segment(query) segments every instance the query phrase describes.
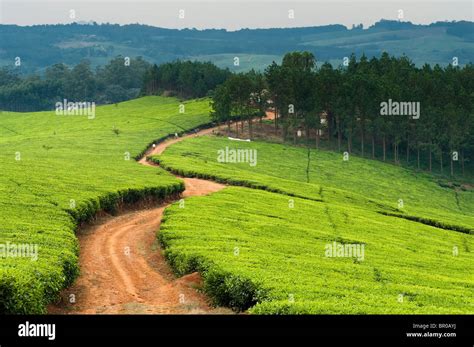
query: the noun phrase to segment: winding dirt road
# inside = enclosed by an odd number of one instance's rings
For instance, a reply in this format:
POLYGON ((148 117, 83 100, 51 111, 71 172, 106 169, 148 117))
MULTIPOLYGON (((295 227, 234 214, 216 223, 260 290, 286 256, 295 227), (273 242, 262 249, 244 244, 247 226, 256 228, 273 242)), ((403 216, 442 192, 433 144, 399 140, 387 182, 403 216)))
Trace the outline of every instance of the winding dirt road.
MULTIPOLYGON (((159 228, 163 212, 168 203, 161 206, 125 212, 118 216, 103 216, 94 224, 79 231, 78 236, 81 252, 80 262, 81 274, 73 286, 63 292, 61 302, 48 308, 49 313, 56 314, 190 314, 213 313, 231 313, 229 309, 211 307, 206 297, 197 290, 201 285, 201 278, 197 272, 180 278, 175 277, 165 259, 155 234, 159 228)), ((224 185, 196 178, 184 178, 186 188, 182 197, 206 195, 224 189, 224 185)), ((169 146, 190 137, 206 135, 212 133, 214 129, 207 129, 179 138, 173 138, 156 145, 138 162, 144 165, 154 166, 155 164, 146 161, 146 155, 160 154, 169 146)))

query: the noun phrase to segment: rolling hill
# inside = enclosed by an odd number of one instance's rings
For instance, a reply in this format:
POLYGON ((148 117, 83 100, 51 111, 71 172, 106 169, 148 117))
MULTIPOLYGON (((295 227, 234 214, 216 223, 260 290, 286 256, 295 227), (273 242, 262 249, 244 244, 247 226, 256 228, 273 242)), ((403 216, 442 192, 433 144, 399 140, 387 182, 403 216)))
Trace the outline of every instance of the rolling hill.
POLYGON ((416 25, 409 22, 402 22, 383 20, 366 29, 359 28, 349 29, 342 25, 332 25, 316 27, 267 29, 246 29, 231 31, 211 29, 207 30, 185 29, 181 30, 160 28, 136 24, 130 25, 94 24, 42 25, 23 27, 12 25, 0 25, 0 41, 2 45, 0 52, 0 65, 9 65, 14 63, 15 57, 21 57, 22 61, 21 71, 25 73, 41 72, 47 67, 59 62, 74 65, 85 59, 90 60, 94 66, 103 65, 112 58, 120 55, 131 57, 141 56, 149 62, 161 63, 177 59, 210 61, 221 67, 227 67, 234 71, 246 71, 252 68, 262 69, 274 60, 278 62, 284 53, 289 51, 308 50, 315 54, 318 61, 329 61, 336 66, 341 64, 343 58, 353 53, 357 55, 378 56, 384 51, 397 56, 404 54, 408 56, 420 67, 423 63, 446 65, 452 63, 453 57, 457 57, 461 65, 471 62, 474 55, 474 22, 439 22, 428 25, 416 25), (234 59, 237 55, 240 59, 240 66, 234 66, 234 59))
POLYGON ((71 285, 78 274, 78 244, 74 232, 81 223, 91 220, 100 210, 114 214, 123 205, 151 199, 160 201, 167 197, 177 198, 184 188, 184 183, 164 170, 224 182, 232 186, 207 196, 186 198, 185 209, 179 201, 167 209, 158 235, 168 261, 178 275, 198 271, 203 275, 205 292, 218 304, 255 314, 349 314, 386 313, 433 314, 472 313, 473 279, 468 270, 473 265, 472 240, 474 195, 472 190, 440 186, 432 176, 396 166, 354 156, 346 163, 340 154, 328 151, 310 151, 301 147, 263 142, 235 142, 222 137, 209 136, 187 139, 170 147, 162 155, 150 157, 163 168, 140 166, 132 159, 141 156, 148 145, 176 132, 180 133, 209 123, 209 99, 185 101, 185 113, 179 113, 180 102, 176 98, 146 97, 118 104, 98 107, 94 120, 83 116, 60 116, 50 112, 23 113, 3 112, 0 130, 0 158, 3 173, 0 177, 0 245, 38 245, 37 257, 2 257, 0 264, 0 313, 41 313, 62 289, 71 285), (258 165, 221 163, 216 160, 217 151, 227 147, 254 150, 258 152, 258 165), (364 247, 356 253, 328 256, 327 249, 330 245, 364 247))
POLYGON ((258 314, 438 314, 472 313, 474 278, 466 273, 473 263, 474 194, 472 190, 458 192, 438 185, 433 177, 396 166, 354 156, 346 163, 340 154, 328 151, 312 151, 309 162, 307 149, 263 142, 237 142, 221 137, 201 137, 186 140, 171 147, 161 155, 153 157, 161 166, 181 175, 212 179, 241 187, 230 187, 210 196, 189 198, 185 209, 176 204, 166 210, 159 235, 169 261, 180 276, 197 270, 204 276, 206 292, 219 304, 258 314), (258 155, 258 164, 218 162, 216 153, 224 148, 255 150, 258 155), (326 249, 333 247, 364 246, 362 254, 327 254, 326 249))
POLYGON ((3 112, 1 116, 0 133, 0 160, 2 173, 0 179, 0 243, 3 247, 0 259, 0 313, 43 313, 46 305, 53 300, 61 289, 71 284, 79 272, 77 240, 74 233, 78 225, 93 218, 100 209, 114 214, 122 204, 145 199, 160 199, 177 194, 184 189, 183 183, 162 170, 138 165, 134 158, 141 155, 151 141, 160 139, 170 134, 179 133, 209 122, 209 103, 207 99, 185 102, 186 113, 179 113, 179 102, 176 98, 147 97, 123 103, 97 108, 95 119, 89 119, 85 116, 62 116, 51 112, 23 113, 3 112), (5 256, 5 249, 9 244, 17 248, 24 245, 37 245, 37 259, 5 256))

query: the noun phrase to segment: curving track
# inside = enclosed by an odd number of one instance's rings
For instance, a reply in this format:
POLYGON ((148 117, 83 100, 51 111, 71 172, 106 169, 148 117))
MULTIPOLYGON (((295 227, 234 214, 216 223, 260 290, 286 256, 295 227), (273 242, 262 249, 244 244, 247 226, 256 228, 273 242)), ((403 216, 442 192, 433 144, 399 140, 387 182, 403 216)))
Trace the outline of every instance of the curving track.
MULTIPOLYGON (((163 212, 168 204, 162 206, 134 211, 129 211, 115 217, 107 216, 100 218, 97 223, 79 231, 78 235, 81 251, 80 264, 81 274, 73 286, 62 293, 61 303, 49 306, 49 313, 65 314, 165 314, 230 313, 227 309, 211 307, 206 297, 195 289, 202 284, 198 272, 177 279, 173 274, 162 253, 155 234, 159 228, 163 212)), ((184 178, 186 188, 182 197, 205 195, 224 189, 224 185, 196 178, 184 178)), ((195 134, 173 139, 160 143, 146 154, 160 154, 169 146, 191 136, 200 136, 212 133, 214 129, 206 129, 195 134)), ((145 165, 155 165, 146 161, 145 156, 138 163, 145 165)))

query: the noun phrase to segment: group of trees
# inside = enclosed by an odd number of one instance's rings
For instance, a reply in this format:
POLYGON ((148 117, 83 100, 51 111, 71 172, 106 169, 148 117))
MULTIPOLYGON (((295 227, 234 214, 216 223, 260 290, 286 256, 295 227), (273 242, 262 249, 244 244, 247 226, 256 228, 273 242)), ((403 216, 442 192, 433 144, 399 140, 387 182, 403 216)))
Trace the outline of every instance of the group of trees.
POLYGON ((263 75, 252 70, 250 72, 231 75, 225 82, 215 88, 212 94, 212 110, 211 115, 212 119, 218 123, 226 123, 230 130, 230 124, 232 120, 240 120, 243 129, 244 120, 248 122, 249 129, 251 137, 253 134, 253 119, 257 117, 264 118, 269 95, 265 85, 265 81, 263 75))
POLYGON ((271 106, 275 112, 275 127, 284 139, 296 138, 296 133, 305 134, 307 141, 315 141, 316 146, 320 145, 320 137, 323 133, 329 147, 350 153, 356 150, 362 155, 387 160, 389 155, 397 163, 404 161, 413 163, 420 168, 424 161, 431 172, 435 159, 443 172, 446 160, 450 160, 452 174, 454 161, 458 160, 464 171, 464 164, 474 152, 474 67, 471 63, 462 68, 450 66, 445 67, 425 65, 419 69, 406 57, 394 58, 385 53, 379 58, 368 59, 363 55, 358 61, 353 55, 337 69, 326 63, 317 68, 314 56, 308 52, 293 52, 285 55, 280 65, 273 62, 262 75, 253 71, 234 75, 215 90, 212 103, 214 120, 221 123, 237 119, 247 119, 250 130, 253 116, 271 106), (390 101, 419 103, 420 113, 416 116, 412 114, 384 115, 381 111, 381 104, 390 101))
POLYGON ((130 58, 118 56, 105 65, 93 69, 89 61, 85 60, 71 68, 63 63, 50 66, 42 74, 24 75, 20 74, 19 68, 0 68, 0 110, 23 112, 54 109, 56 102, 66 100, 76 102, 88 101, 98 104, 110 104, 135 98, 140 95, 174 95, 183 98, 196 98, 205 96, 218 85, 223 83, 232 73, 228 70, 221 69, 209 62, 176 61, 159 65, 152 65, 140 57, 136 58, 130 58))
POLYGON ((140 57, 128 59, 119 55, 104 66, 93 69, 88 61, 83 61, 72 68, 64 64, 56 64, 46 69, 42 75, 33 75, 25 76, 20 74, 17 68, 0 68, 0 109, 14 111, 33 111, 54 109, 55 103, 64 99, 71 101, 92 101, 98 104, 114 103, 138 97, 142 87, 144 73, 148 71, 151 65, 140 57))
POLYGON ((210 90, 212 90, 218 85, 223 83, 232 73, 227 69, 220 69, 210 62, 184 61, 177 60, 173 62, 162 64, 158 66, 155 63, 145 74, 142 93, 146 95, 161 94, 165 93, 179 96, 183 98, 197 98, 206 96, 210 90))

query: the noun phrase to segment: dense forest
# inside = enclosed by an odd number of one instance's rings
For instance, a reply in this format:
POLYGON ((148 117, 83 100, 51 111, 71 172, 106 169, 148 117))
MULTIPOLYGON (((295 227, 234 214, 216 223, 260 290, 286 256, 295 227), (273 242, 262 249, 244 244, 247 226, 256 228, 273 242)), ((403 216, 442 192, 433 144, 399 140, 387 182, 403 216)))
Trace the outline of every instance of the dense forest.
POLYGON ((159 66, 155 64, 149 69, 145 75, 142 93, 146 95, 160 95, 164 93, 171 95, 176 95, 182 98, 199 98, 205 96, 218 85, 223 83, 232 73, 228 70, 221 69, 209 62, 202 62, 180 61, 179 60, 171 63, 166 63, 159 66))
POLYGON ((101 104, 114 103, 138 97, 142 87, 144 74, 150 68, 150 64, 139 57, 134 59, 127 60, 123 57, 117 57, 104 66, 93 69, 86 59, 72 68, 62 63, 48 67, 42 76, 36 74, 25 76, 18 74, 17 70, 5 67, 0 70, 0 109, 5 110, 21 112, 45 110, 53 110, 56 102, 66 99, 72 101, 87 101, 101 104))
POLYGON ((33 75, 25 76, 19 75, 15 69, 7 68, 0 69, 0 110, 23 112, 31 111, 52 110, 57 102, 61 102, 65 99, 75 102, 94 102, 98 104, 109 104, 132 99, 142 95, 160 95, 177 96, 181 98, 196 98, 205 96, 219 84, 223 83, 231 74, 229 70, 221 69, 208 62, 177 61, 160 65, 152 65, 141 58, 129 59, 119 56, 110 61, 106 66, 93 69, 87 59, 71 68, 64 64, 56 64, 46 69, 44 75, 33 75))
POLYGON ((233 75, 213 93, 213 117, 216 122, 229 124, 234 120, 247 121, 251 138, 254 116, 263 116, 268 106, 272 106, 276 112, 275 129, 281 128, 282 139, 296 141, 297 134, 304 134, 308 144, 314 140, 315 147, 320 145, 321 134, 325 134, 331 148, 351 153, 356 149, 359 155, 388 160, 388 151, 396 163, 415 161, 417 167, 421 169, 422 156, 426 159, 428 171, 432 171, 434 159, 439 165, 439 171, 444 173, 446 162, 450 162, 450 171, 453 175, 453 161, 459 161, 463 173, 465 164, 474 152, 474 67, 471 63, 462 68, 450 66, 444 67, 426 65, 418 69, 407 57, 395 58, 385 53, 379 58, 368 59, 363 55, 358 61, 353 54, 345 66, 335 69, 327 62, 317 69, 315 57, 309 52, 293 52, 285 55, 281 65, 274 63, 267 67, 263 74, 253 71, 233 75), (393 108, 385 113, 383 109, 399 103, 416 103, 418 111, 409 113, 393 108))

